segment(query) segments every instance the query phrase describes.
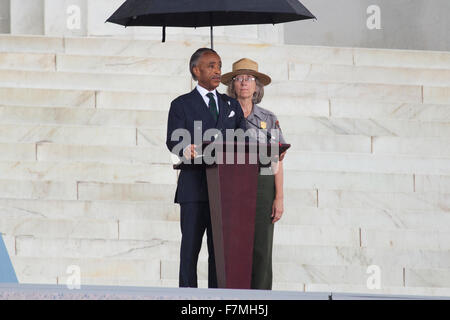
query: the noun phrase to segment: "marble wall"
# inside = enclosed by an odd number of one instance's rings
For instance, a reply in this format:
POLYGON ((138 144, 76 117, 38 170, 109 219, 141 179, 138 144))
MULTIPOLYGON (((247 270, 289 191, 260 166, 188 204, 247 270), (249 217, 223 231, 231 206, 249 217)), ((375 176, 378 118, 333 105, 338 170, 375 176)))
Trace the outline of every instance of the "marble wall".
MULTIPOLYGON (((4 12, 5 20, 0 20, 0 32, 16 34, 36 34, 54 36, 111 36, 152 39, 161 39, 163 30, 159 27, 125 27, 105 22, 110 15, 125 1, 121 0, 1 0, 0 4, 1 12, 4 12)), ((223 40, 234 41, 280 43, 284 40, 283 25, 259 25, 244 26, 214 27, 214 36, 223 40)), ((167 40, 209 39, 210 32, 209 28, 167 28, 167 40)))

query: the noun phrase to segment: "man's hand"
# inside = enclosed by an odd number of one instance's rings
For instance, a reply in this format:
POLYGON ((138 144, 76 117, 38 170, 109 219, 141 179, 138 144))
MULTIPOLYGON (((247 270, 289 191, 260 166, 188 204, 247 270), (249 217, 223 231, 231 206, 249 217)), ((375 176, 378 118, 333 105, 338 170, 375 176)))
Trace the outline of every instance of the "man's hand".
POLYGON ((184 149, 183 154, 186 159, 190 159, 194 158, 198 155, 195 149, 197 146, 193 144, 191 144, 184 149))
POLYGON ((283 199, 281 198, 275 198, 273 202, 272 211, 272 216, 271 214, 273 224, 280 220, 284 210, 283 199))

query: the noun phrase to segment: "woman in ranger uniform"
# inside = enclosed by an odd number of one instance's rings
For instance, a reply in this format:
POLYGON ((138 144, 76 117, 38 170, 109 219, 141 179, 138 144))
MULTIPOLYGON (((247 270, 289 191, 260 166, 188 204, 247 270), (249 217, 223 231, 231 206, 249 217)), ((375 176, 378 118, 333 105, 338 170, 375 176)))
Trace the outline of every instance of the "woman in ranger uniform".
MULTIPOLYGON (((255 231, 251 288, 272 290, 272 256, 274 223, 281 219, 283 211, 283 163, 284 153, 276 164, 268 168, 262 168, 258 178, 257 200, 255 224, 255 231)), ((260 142, 266 143, 269 138, 271 143, 285 143, 278 121, 274 113, 259 106, 264 94, 264 86, 270 84, 272 78, 258 71, 258 64, 250 59, 244 58, 233 63, 232 72, 222 75, 222 83, 228 86, 228 95, 239 101, 245 116, 248 129, 252 129, 253 137, 260 142)))

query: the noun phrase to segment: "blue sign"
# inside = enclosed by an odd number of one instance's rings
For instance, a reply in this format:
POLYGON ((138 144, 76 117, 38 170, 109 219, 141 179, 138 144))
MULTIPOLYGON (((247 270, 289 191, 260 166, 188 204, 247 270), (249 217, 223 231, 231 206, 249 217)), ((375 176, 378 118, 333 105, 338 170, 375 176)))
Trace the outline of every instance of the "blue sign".
POLYGON ((7 250, 2 237, 1 232, 0 234, 0 283, 18 283, 18 281, 12 264, 7 250))

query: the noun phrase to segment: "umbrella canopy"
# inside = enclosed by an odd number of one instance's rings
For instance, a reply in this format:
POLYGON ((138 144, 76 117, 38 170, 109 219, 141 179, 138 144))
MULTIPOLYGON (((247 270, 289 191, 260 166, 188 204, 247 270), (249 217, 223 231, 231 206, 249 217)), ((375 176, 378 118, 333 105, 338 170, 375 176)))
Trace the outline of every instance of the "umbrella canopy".
POLYGON ((316 18, 297 0, 128 0, 120 6, 106 22, 116 23, 125 26, 159 26, 163 27, 163 42, 165 39, 165 27, 211 27, 211 41, 212 39, 212 26, 238 25, 255 24, 273 24, 292 21, 316 18))

